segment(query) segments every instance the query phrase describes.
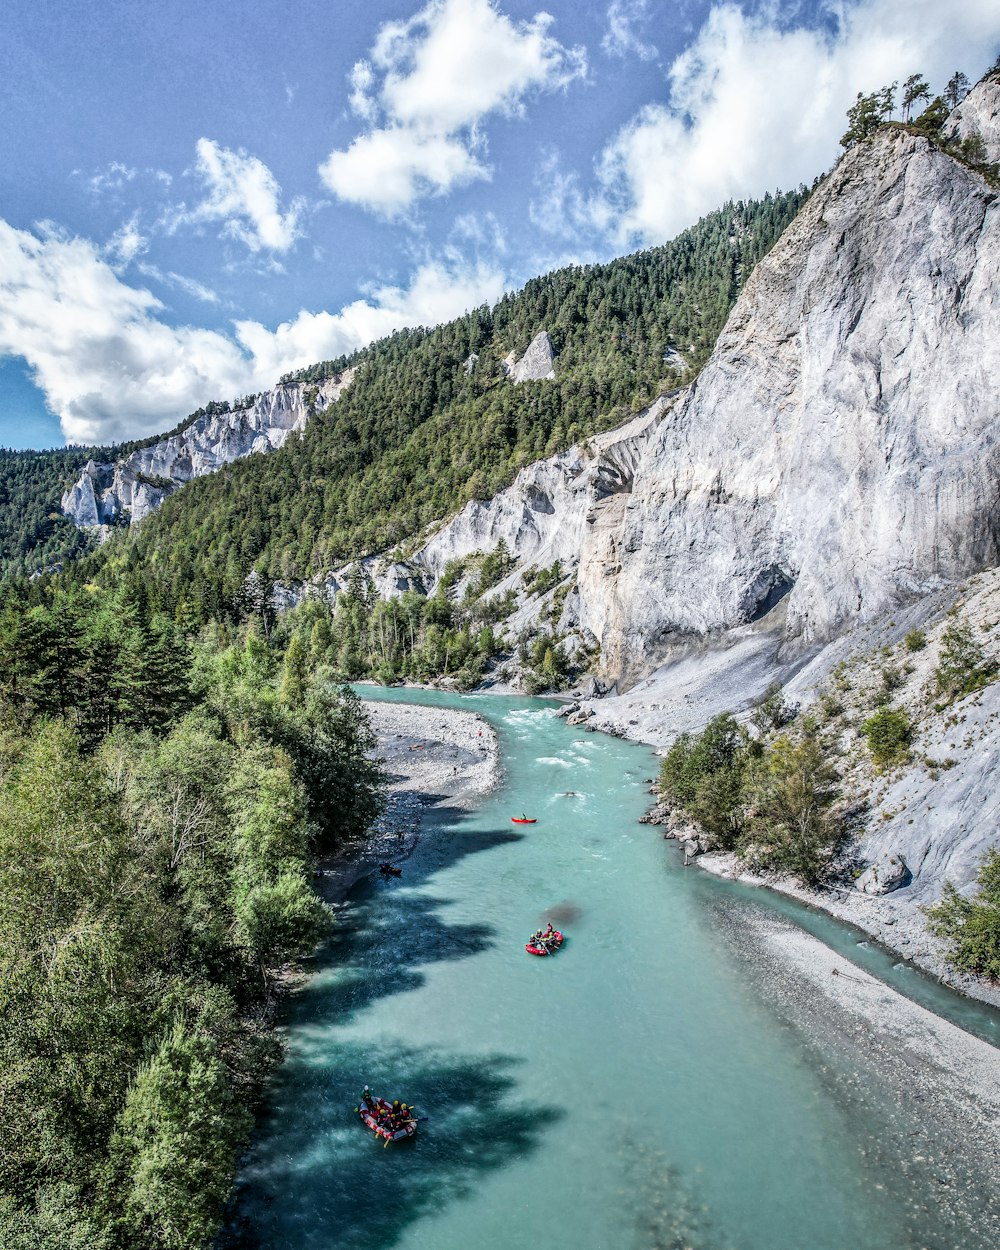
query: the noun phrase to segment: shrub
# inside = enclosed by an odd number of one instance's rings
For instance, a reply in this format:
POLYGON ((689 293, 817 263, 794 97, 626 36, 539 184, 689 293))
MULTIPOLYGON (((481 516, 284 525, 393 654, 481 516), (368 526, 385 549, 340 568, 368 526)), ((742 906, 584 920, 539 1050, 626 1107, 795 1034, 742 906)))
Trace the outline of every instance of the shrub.
POLYGON ((750 773, 745 795, 747 806, 746 830, 739 853, 756 867, 792 872, 809 885, 818 883, 829 863, 839 839, 839 825, 829 810, 836 796, 837 775, 817 738, 810 735, 797 740, 783 734, 750 773))
POLYGON ((772 683, 750 715, 751 722, 761 735, 781 728, 791 721, 798 710, 797 706, 786 703, 783 697, 781 686, 777 683, 772 683))
POLYGON ((680 734, 661 764, 660 789, 727 849, 734 844, 741 825, 742 785, 747 753, 747 735, 731 714, 725 713, 714 717, 697 738, 688 733, 680 734))
POLYGON ((927 640, 925 633, 919 629, 913 629, 906 634, 903 640, 905 648, 909 652, 915 652, 925 649, 927 640))
POLYGON ((908 716, 904 711, 885 708, 878 711, 866 720, 860 728, 866 740, 874 762, 880 769, 907 758, 909 745, 912 739, 912 727, 908 716))
POLYGON ((1000 848, 993 848, 985 855, 976 878, 978 890, 972 898, 961 895, 951 883, 946 884, 943 900, 927 909, 930 931, 945 939, 949 946, 947 957, 949 963, 959 971, 1000 981, 1000 848))
POLYGON ((938 691, 951 699, 960 698, 984 687, 993 679, 997 671, 997 663, 986 656, 980 644, 976 641, 968 623, 950 625, 942 636, 942 645, 939 662, 935 672, 938 691))

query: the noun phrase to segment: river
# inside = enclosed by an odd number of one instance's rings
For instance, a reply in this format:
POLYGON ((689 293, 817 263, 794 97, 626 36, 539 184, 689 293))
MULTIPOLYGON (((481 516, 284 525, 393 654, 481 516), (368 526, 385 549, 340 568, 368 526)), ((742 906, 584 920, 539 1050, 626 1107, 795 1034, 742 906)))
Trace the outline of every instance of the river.
POLYGON ((841 1046, 806 1032, 763 991, 730 920, 742 909, 772 905, 872 970, 988 1039, 997 1040, 997 1013, 949 994, 830 919, 682 867, 677 847, 640 823, 657 761, 646 747, 569 728, 538 700, 391 690, 364 696, 475 709, 494 723, 500 736, 504 783, 474 811, 430 810, 420 843, 397 880, 364 879, 350 892, 311 978, 291 1000, 286 1027, 289 1055, 276 1077, 254 1147, 244 1162, 229 1232, 232 1245, 273 1250, 528 1250, 680 1250, 975 1250, 992 1245, 996 1227, 989 1181, 952 1153, 951 1128, 904 1101, 841 1046), (366 1081, 377 1091, 415 1103, 427 1119, 414 1142, 382 1148, 351 1112, 366 1081), (527 934, 550 916, 569 936, 557 957, 537 960, 523 951, 527 934), (539 823, 517 828, 509 820, 524 810, 539 823))

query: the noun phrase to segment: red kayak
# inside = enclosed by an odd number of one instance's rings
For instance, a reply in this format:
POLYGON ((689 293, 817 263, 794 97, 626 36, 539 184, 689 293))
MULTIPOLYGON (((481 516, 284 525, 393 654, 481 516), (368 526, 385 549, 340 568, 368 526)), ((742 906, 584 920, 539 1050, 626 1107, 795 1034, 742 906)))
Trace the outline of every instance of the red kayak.
POLYGON ((372 1098, 370 1105, 363 1098, 357 1110, 364 1124, 375 1133, 376 1137, 385 1139, 386 1145, 390 1141, 397 1141, 412 1137, 417 1133, 417 1122, 415 1118, 399 1119, 392 1120, 392 1106, 385 1098, 372 1098))
POLYGON ((546 956, 550 955, 560 948, 564 940, 563 934, 556 929, 552 933, 536 942, 533 937, 525 946, 526 951, 530 954, 538 956, 546 956))
POLYGON ((513 817, 511 819, 512 823, 519 824, 532 824, 537 823, 537 818, 531 818, 523 817, 519 818, 513 817))

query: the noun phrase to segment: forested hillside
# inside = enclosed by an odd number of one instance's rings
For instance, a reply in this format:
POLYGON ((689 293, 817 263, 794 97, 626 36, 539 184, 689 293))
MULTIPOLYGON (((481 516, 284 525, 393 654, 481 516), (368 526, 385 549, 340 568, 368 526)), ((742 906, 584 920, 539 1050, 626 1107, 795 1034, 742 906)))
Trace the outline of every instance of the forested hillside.
POLYGON ((60 499, 63 491, 89 459, 94 449, 69 448, 47 451, 17 451, 0 449, 0 577, 29 575, 88 550, 90 540, 60 510, 60 499))
POLYGON ((365 754, 372 744, 358 701, 267 641, 260 621, 251 620, 237 636, 209 628, 198 638, 127 590, 68 592, 32 608, 14 588, 0 610, 0 1176, 0 1244, 7 1250, 178 1250, 211 1244, 238 1158, 249 1139, 256 1096, 280 1048, 270 1032, 272 995, 282 965, 313 948, 329 916, 311 888, 312 856, 364 831, 377 812, 380 772, 365 754))
MULTIPOLYGON (((179 432, 203 415, 229 412, 232 405, 227 401, 211 401, 184 419, 168 433, 110 446, 72 447, 40 451, 0 449, 0 581, 32 575, 79 556, 91 548, 91 540, 61 510, 61 496, 89 460, 106 463, 121 458, 179 432)), ((236 399, 235 406, 248 405, 255 397, 251 395, 236 399)))
POLYGON ((802 191, 726 206, 664 246, 601 265, 567 268, 533 280, 520 292, 438 328, 402 331, 349 358, 319 364, 295 376, 311 382, 355 364, 358 376, 337 403, 312 419, 304 435, 271 455, 250 457, 184 486, 134 535, 121 535, 77 570, 76 577, 110 584, 130 569, 156 607, 172 615, 182 607, 200 621, 232 610, 248 572, 255 567, 268 580, 305 577, 358 555, 395 546, 473 497, 487 498, 510 481, 520 466, 619 422, 662 392, 692 377, 705 361, 746 278, 798 210, 806 194, 802 191), (547 329, 557 350, 556 380, 511 384, 500 364, 511 349, 521 354, 536 331, 547 329))

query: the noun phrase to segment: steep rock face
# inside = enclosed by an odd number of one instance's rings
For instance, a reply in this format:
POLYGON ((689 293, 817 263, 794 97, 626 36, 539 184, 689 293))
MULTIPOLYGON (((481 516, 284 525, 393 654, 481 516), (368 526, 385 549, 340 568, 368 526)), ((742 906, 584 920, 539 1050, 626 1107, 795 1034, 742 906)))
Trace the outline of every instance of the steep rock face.
MULTIPOLYGON (((88 463, 79 480, 62 495, 62 510, 81 527, 120 523, 127 516, 131 525, 138 525, 176 487, 246 455, 270 451, 282 446, 292 432, 300 432, 308 421, 307 384, 288 383, 262 393, 249 407, 226 413, 202 416, 176 435, 136 451, 121 461, 109 464, 88 463)), ((320 411, 337 400, 354 375, 351 370, 318 386, 314 410, 320 411)))
POLYGON ((961 140, 977 135, 982 138, 986 151, 986 160, 991 163, 1000 161, 1000 72, 980 83, 950 115, 945 126, 945 132, 949 137, 961 140))
POLYGON ((1000 221, 995 194, 984 182, 922 139, 889 130, 846 156, 751 278, 702 376, 675 407, 644 454, 633 495, 613 538, 629 555, 609 595, 600 596, 601 570, 583 565, 580 587, 607 604, 595 618, 622 663, 672 631, 701 634, 748 621, 788 592, 786 638, 825 641, 857 615, 876 616, 905 595, 920 593, 997 560, 998 405, 995 382, 1000 371, 1000 221))
POLYGON ((535 335, 522 357, 518 359, 512 350, 502 363, 504 370, 515 384, 533 380, 551 380, 555 378, 554 348, 548 333, 543 330, 535 335))
POLYGON ((612 677, 647 672, 672 646, 749 624, 783 602, 785 652, 820 644, 858 620, 875 618, 905 598, 925 593, 1000 559, 1000 390, 1000 210, 996 193, 984 180, 922 138, 889 128, 845 156, 749 280, 698 382, 615 433, 523 471, 512 487, 487 504, 471 504, 418 554, 417 562, 436 573, 446 558, 492 547, 502 535, 523 564, 560 558, 576 567, 575 623, 601 641, 603 670, 612 677))

